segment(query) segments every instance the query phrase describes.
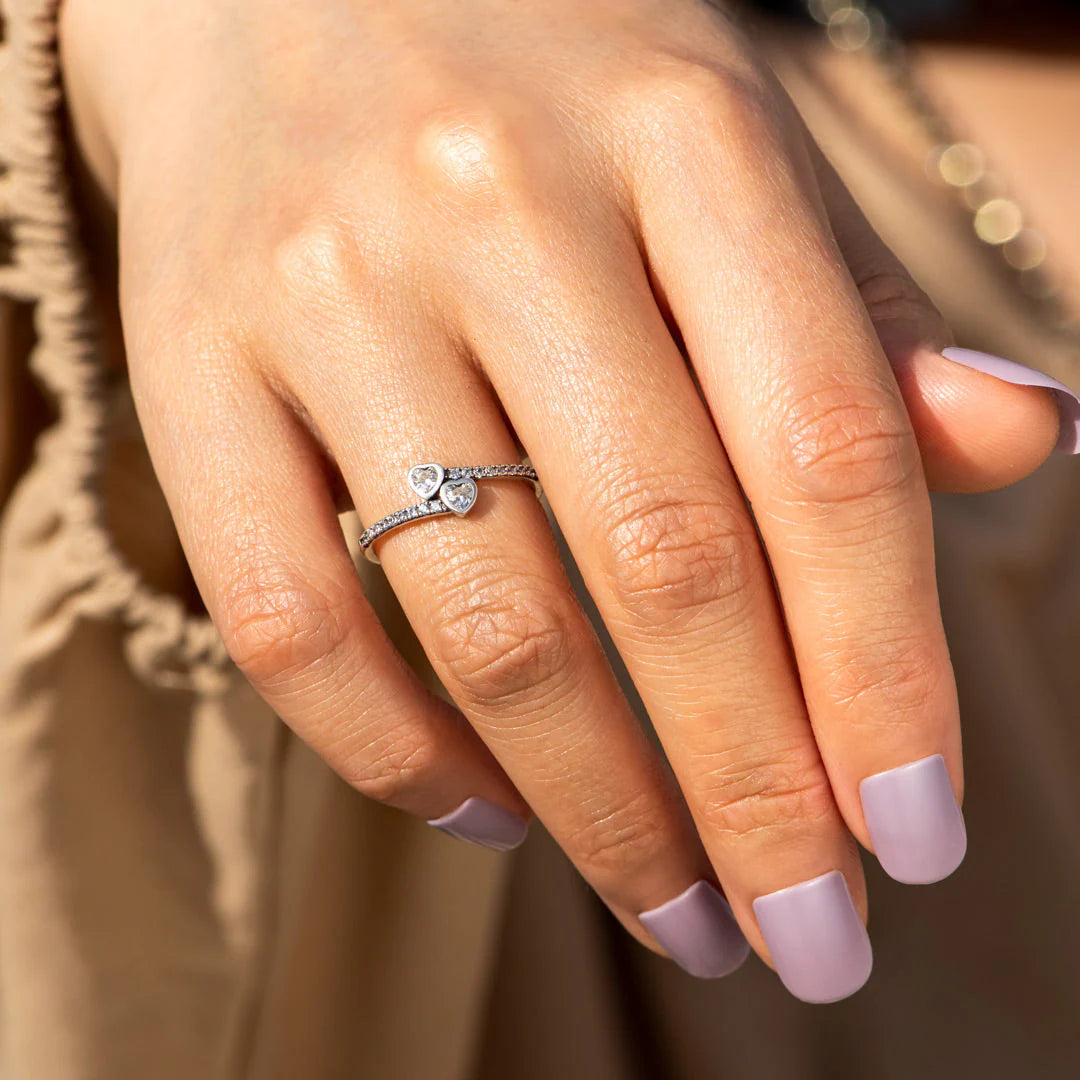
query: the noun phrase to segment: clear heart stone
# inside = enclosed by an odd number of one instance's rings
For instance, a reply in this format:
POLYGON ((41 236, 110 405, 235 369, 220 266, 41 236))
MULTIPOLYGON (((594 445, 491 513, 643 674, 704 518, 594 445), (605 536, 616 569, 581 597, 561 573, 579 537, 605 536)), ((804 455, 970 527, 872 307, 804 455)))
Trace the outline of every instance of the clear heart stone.
POLYGON ((408 482, 413 491, 423 499, 431 498, 439 489, 444 479, 444 471, 441 465, 434 463, 425 463, 413 467, 408 474, 408 482))
POLYGON ((449 509, 458 514, 465 514, 474 505, 477 495, 477 488, 475 483, 471 478, 457 481, 449 481, 443 484, 439 491, 439 495, 442 501, 449 509))

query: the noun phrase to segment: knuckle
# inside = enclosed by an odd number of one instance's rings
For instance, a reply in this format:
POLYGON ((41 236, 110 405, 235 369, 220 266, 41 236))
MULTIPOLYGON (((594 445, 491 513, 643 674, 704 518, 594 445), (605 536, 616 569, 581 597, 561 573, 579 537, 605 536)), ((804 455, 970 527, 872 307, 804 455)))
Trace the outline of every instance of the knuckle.
POLYGON ((548 589, 491 570, 445 592, 434 625, 434 649, 456 690, 472 701, 507 706, 526 699, 533 703, 545 696, 557 693, 571 671, 577 636, 569 601, 557 599, 548 589))
MULTIPOLYGON (((622 509, 605 531, 605 571, 619 605, 638 622, 647 625, 666 624, 673 619, 689 617, 707 608, 726 610, 734 618, 747 601, 747 585, 751 572, 753 532, 750 522, 720 501, 703 498, 659 499, 652 495, 623 492, 622 509)), ((675 485, 657 483, 654 490, 671 491, 675 485)))
POLYGON ((653 866, 671 848, 672 836, 647 796, 639 795, 603 817, 584 826, 567 845, 582 873, 610 897, 628 885, 636 870, 653 866))
POLYGON ((921 466, 915 439, 901 412, 880 388, 850 386, 850 382, 818 386, 795 399, 780 420, 778 430, 784 432, 783 451, 777 474, 782 493, 793 501, 825 505, 845 503, 889 493, 907 487, 921 466))
POLYGON ((944 320, 925 292, 902 270, 902 269, 877 271, 861 278, 857 284, 864 305, 873 323, 894 322, 904 322, 922 324, 932 323, 944 327, 944 320))
POLYGON ((418 792, 428 788, 441 769, 437 749, 432 742, 411 741, 382 747, 367 746, 360 750, 353 750, 345 757, 339 770, 345 781, 362 794, 379 802, 395 806, 406 802, 418 792))
POLYGON ((259 688, 280 692, 316 678, 315 672, 331 665, 347 639, 347 617, 327 596, 299 574, 281 567, 264 573, 253 567, 234 581, 227 594, 219 626, 227 651, 249 680, 259 688))
POLYGON ((235 319, 221 317, 196 305, 186 302, 160 305, 151 318, 132 318, 125 327, 129 352, 139 360, 130 365, 130 382, 138 402, 152 401, 159 407, 164 407, 166 394, 170 404, 175 384, 173 373, 179 369, 204 392, 216 396, 228 388, 224 384, 249 358, 250 348, 235 319))
POLYGON ((776 94, 757 65, 736 62, 712 64, 667 57, 664 63, 642 80, 637 89, 633 113, 658 140, 678 156, 684 150, 715 149, 718 145, 727 150, 738 148, 756 154, 762 138, 775 129, 780 118, 776 94))
POLYGON ((715 833, 737 837, 767 837, 772 833, 780 844, 794 831, 805 832, 819 826, 833 815, 832 791, 820 763, 807 763, 791 753, 768 761, 762 761, 760 748, 756 748, 756 756, 746 757, 745 748, 739 748, 738 756, 731 754, 722 766, 713 768, 700 780, 699 813, 704 826, 715 833))
POLYGON ((360 286, 364 260, 360 256, 357 234, 339 215, 314 213, 305 220, 286 230, 276 238, 273 246, 272 261, 279 281, 287 293, 305 303, 316 303, 319 307, 355 293, 360 286))
POLYGON ((938 650, 926 636, 899 635, 875 640, 860 633, 858 645, 829 650, 825 656, 827 669, 832 673, 830 698, 837 707, 846 709, 864 705, 873 706, 866 711, 869 721, 891 726, 900 718, 910 714, 921 722, 939 704, 947 679, 952 680, 938 650))
POLYGON ((499 111, 482 102, 439 109, 418 122, 414 140, 414 158, 418 176, 432 189, 451 202, 466 205, 497 204, 518 186, 525 172, 522 149, 510 123, 499 111))

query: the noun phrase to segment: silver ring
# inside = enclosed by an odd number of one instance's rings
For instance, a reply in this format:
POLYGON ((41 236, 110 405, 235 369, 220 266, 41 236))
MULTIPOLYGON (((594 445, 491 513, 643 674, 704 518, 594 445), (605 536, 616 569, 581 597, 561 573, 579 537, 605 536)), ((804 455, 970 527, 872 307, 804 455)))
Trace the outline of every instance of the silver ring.
POLYGON ((420 519, 443 514, 465 515, 474 507, 477 496, 477 480, 493 478, 518 478, 532 481, 539 496, 541 489, 536 471, 530 466, 517 464, 453 467, 446 467, 431 462, 412 466, 406 477, 409 486, 423 501, 399 510, 382 518, 364 530, 359 539, 359 546, 369 560, 375 563, 379 563, 372 546, 374 541, 391 530, 420 519))

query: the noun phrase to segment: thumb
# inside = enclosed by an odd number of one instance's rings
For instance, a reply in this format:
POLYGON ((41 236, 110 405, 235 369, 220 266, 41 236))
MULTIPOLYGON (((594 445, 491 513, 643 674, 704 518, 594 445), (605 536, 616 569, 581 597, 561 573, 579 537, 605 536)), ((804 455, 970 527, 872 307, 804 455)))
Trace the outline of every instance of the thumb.
POLYGON ((878 321, 878 333, 895 373, 917 436, 929 485, 934 491, 979 492, 1004 486, 1028 476, 1054 451, 1080 453, 1080 395, 1033 368, 982 352, 947 346, 941 349, 914 328, 878 321))
POLYGON ((1031 474, 1055 449, 1068 453, 1080 453, 1080 395, 1035 369, 984 353, 952 347, 951 334, 939 312, 867 221, 849 192, 819 149, 812 147, 815 169, 833 232, 896 377, 920 446, 927 481, 932 490, 974 493, 1006 486, 1031 474))

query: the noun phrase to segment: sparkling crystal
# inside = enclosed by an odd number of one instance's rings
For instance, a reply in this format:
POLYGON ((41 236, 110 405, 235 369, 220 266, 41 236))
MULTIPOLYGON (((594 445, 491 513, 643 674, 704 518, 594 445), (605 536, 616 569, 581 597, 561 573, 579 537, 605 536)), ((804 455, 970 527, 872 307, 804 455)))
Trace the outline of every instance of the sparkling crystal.
POLYGON ((445 482, 440 489, 439 494, 442 501, 449 509, 458 514, 464 514, 475 504, 477 489, 475 482, 471 478, 463 480, 453 480, 445 482))
POLYGON ((423 499, 427 499, 435 495, 444 479, 444 469, 436 463, 424 463, 413 467, 408 473, 408 481, 411 488, 423 499))

